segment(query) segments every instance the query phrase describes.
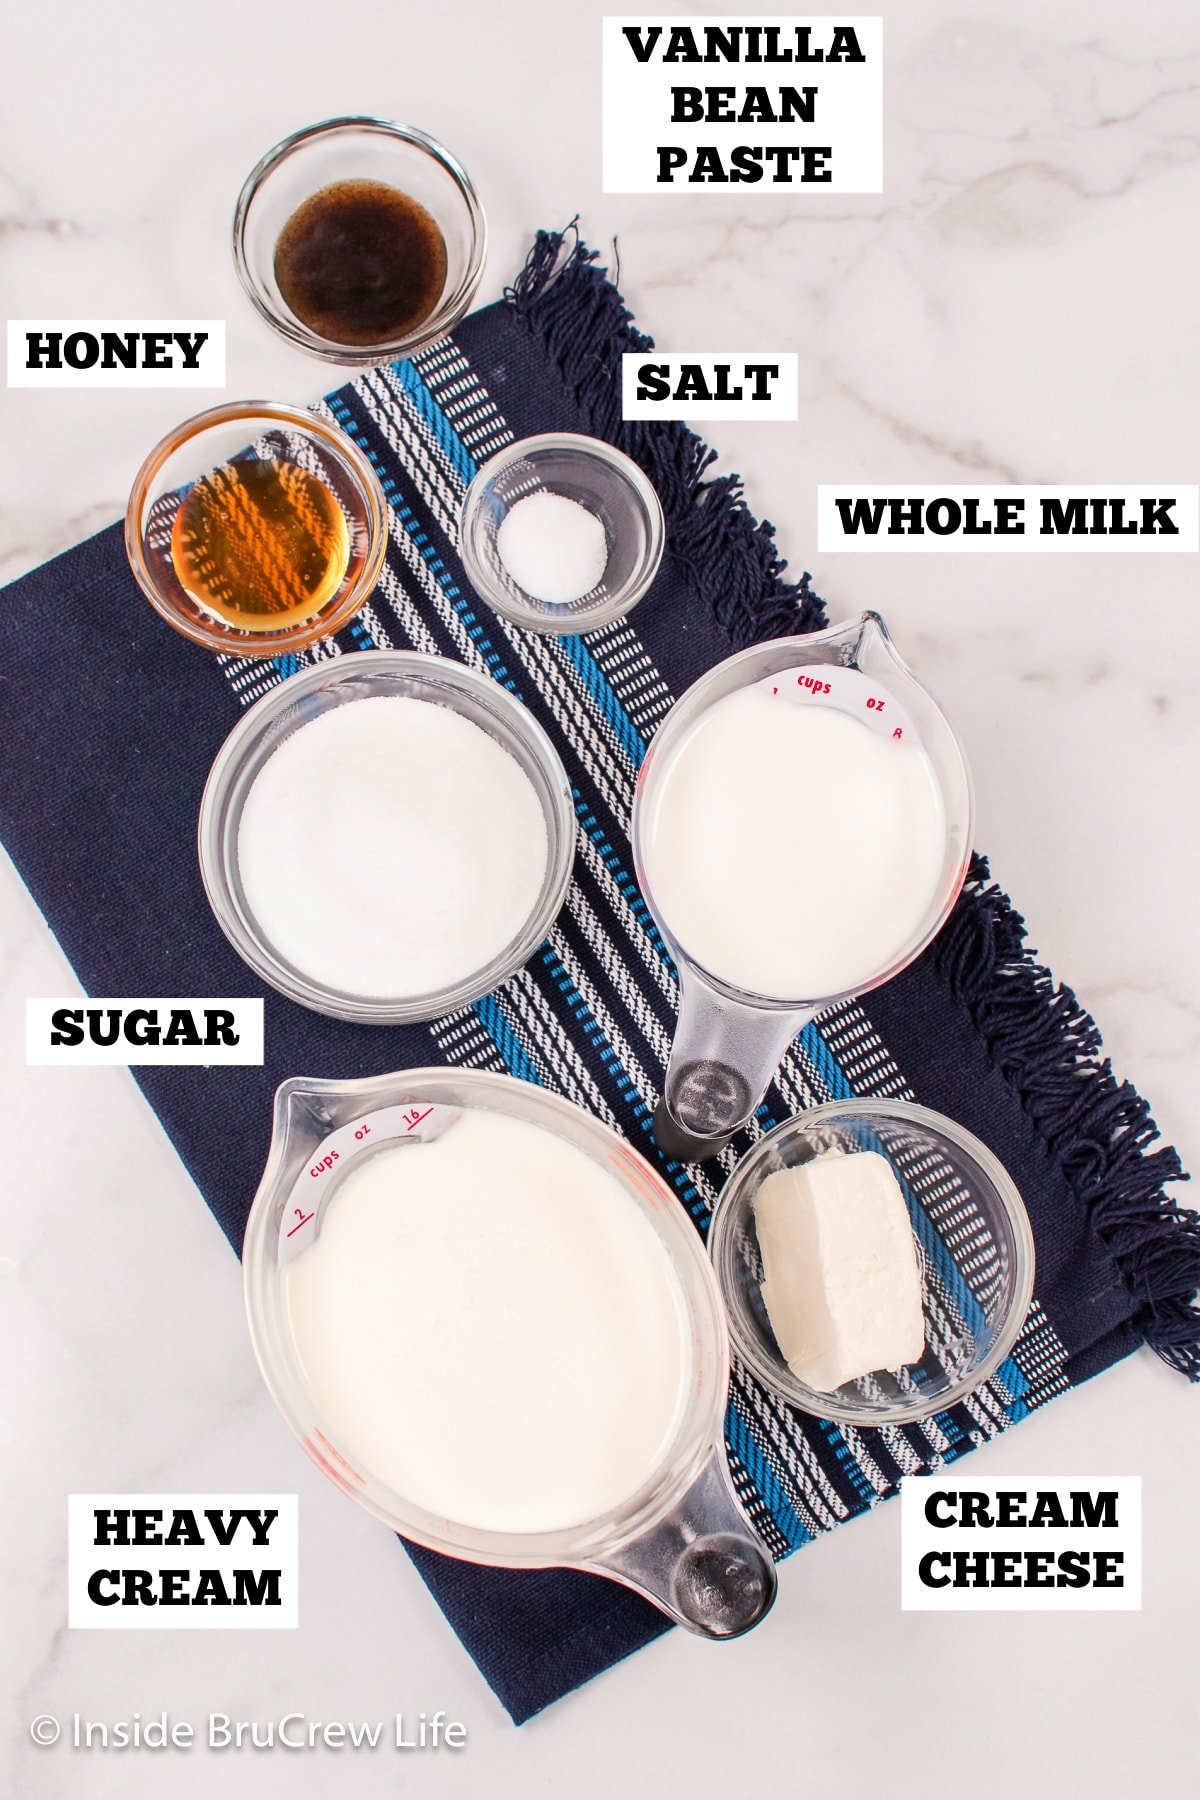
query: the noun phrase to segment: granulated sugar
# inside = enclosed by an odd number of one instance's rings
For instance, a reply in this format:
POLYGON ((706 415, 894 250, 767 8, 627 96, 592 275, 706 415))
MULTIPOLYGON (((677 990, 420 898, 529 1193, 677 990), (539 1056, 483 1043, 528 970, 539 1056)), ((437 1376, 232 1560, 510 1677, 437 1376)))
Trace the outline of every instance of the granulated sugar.
POLYGON ((542 805, 528 775, 487 732, 450 708, 414 698, 376 696, 342 704, 318 716, 287 737, 258 773, 245 802, 238 835, 238 865, 247 902, 271 948, 315 983, 365 998, 417 998, 470 979, 506 948, 530 919, 545 876, 550 848, 542 805))
POLYGON ((520 498, 503 519, 497 535, 497 551, 508 574, 528 595, 547 604, 569 604, 590 593, 604 575, 608 559, 607 539, 602 521, 589 509, 569 497, 549 491, 540 491, 520 498))

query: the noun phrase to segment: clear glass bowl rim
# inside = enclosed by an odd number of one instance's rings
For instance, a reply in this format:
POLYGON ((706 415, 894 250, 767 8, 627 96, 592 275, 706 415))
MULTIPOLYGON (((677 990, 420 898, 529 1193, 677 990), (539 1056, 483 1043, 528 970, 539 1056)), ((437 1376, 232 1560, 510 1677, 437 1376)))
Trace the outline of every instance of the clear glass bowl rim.
POLYGON ((913 1423, 953 1406, 989 1378, 1009 1354, 1025 1322, 1032 1298, 1036 1267, 1035 1243, 1026 1208, 1014 1181, 997 1157, 977 1137, 947 1117, 914 1102, 859 1097, 825 1103, 785 1120, 765 1135, 740 1163, 717 1199, 708 1235, 708 1248, 717 1276, 734 1348, 764 1385, 807 1414, 845 1424, 868 1426, 913 1423), (782 1361, 768 1360, 753 1329, 744 1322, 741 1294, 726 1275, 728 1260, 736 1254, 729 1241, 741 1198, 757 1171, 783 1139, 801 1137, 814 1126, 842 1121, 868 1121, 872 1118, 907 1125, 966 1154, 977 1163, 1011 1229, 1013 1244, 1013 1291, 995 1340, 978 1367, 926 1404, 917 1399, 903 1405, 875 1407, 866 1402, 851 1407, 834 1395, 821 1394, 800 1382, 782 1361))
POLYGON ((596 630, 627 616, 644 596, 658 572, 666 544, 666 524, 661 500, 651 480, 631 457, 607 441, 581 433, 549 432, 530 435, 502 448, 477 469, 464 494, 459 513, 459 554, 465 574, 474 589, 498 615, 528 630, 557 635, 596 630), (593 457, 619 475, 641 503, 646 521, 647 543, 644 569, 601 605, 558 608, 558 617, 548 608, 545 612, 521 606, 492 582, 490 570, 475 554, 470 525, 481 506, 483 491, 495 477, 516 462, 537 456, 538 452, 561 448, 574 449, 593 457))
POLYGON ((486 216, 474 186, 464 166, 443 144, 419 128, 374 115, 340 115, 299 129, 278 142, 261 157, 244 181, 235 209, 232 230, 232 250, 239 281, 256 311, 274 330, 301 349, 331 364, 366 368, 415 353, 448 333, 465 316, 481 280, 488 239, 486 216), (284 161, 317 138, 357 128, 381 136, 390 136, 428 154, 451 178, 469 217, 470 252, 461 282, 420 326, 405 335, 368 346, 341 346, 312 333, 297 320, 273 307, 255 280, 246 252, 245 235, 251 207, 261 187, 284 161))
POLYGON ((335 632, 363 605, 378 582, 388 544, 387 506, 379 481, 365 454, 346 433, 306 408, 272 400, 245 400, 224 403, 187 418, 165 435, 147 455, 135 477, 126 510, 124 531, 126 552, 135 579, 154 608, 175 630, 203 647, 233 656, 271 656, 306 647, 335 632), (248 445, 266 429, 278 426, 305 435, 336 455, 350 470, 362 494, 368 529, 368 547, 363 566, 336 606, 315 623, 309 621, 275 633, 245 632, 186 616, 160 588, 146 560, 142 540, 143 523, 155 479, 172 456, 192 440, 215 428, 245 421, 248 445))
POLYGON ((523 965, 546 934, 562 906, 572 876, 577 826, 566 773, 551 740, 529 710, 491 678, 443 657, 415 651, 368 650, 321 662, 288 677, 265 694, 238 719, 214 759, 201 799, 197 829, 198 858, 205 892, 216 920, 243 961, 277 991, 310 1010, 346 1021, 384 1026, 425 1021, 464 1006, 490 992, 523 965), (224 822, 230 791, 265 731, 281 713, 311 693, 391 674, 463 691, 501 715, 539 769, 553 801, 553 818, 549 823, 549 881, 541 904, 532 912, 523 930, 488 966, 455 986, 429 995, 398 998, 350 995, 309 980, 280 961, 266 940, 248 933, 232 900, 230 872, 224 854, 224 822))

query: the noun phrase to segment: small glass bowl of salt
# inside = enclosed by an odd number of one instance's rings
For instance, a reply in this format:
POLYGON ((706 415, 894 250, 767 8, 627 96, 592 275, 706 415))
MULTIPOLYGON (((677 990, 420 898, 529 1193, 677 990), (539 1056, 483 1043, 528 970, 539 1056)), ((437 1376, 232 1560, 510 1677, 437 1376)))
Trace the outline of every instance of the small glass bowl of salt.
POLYGON ((527 629, 547 633, 573 634, 597 629, 627 615, 648 590, 661 562, 665 540, 664 512, 652 483, 630 458, 604 441, 571 433, 549 433, 516 441, 481 467, 467 489, 460 514, 460 557, 471 586, 501 616, 527 629))

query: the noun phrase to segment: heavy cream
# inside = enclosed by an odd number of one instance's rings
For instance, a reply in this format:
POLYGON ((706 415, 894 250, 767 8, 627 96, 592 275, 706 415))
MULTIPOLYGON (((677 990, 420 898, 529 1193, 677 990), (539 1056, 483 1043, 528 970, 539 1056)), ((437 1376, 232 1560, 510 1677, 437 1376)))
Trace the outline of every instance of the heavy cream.
POLYGON ((326 1430, 349 1459, 407 1500, 451 1522, 499 1532, 549 1532, 608 1515, 642 1486, 671 1444, 691 1372, 684 1300, 668 1252, 638 1206, 613 1175, 572 1143, 526 1121, 479 1109, 466 1111, 434 1141, 399 1143, 351 1169, 330 1199, 315 1243, 286 1267, 286 1304, 295 1347, 326 1430))
POLYGON ((947 828, 941 791, 929 755, 911 735, 902 742, 832 705, 790 697, 781 676, 775 692, 770 681, 728 693, 698 717, 653 773, 640 845, 656 910, 687 954, 710 972, 752 994, 802 1003, 850 991, 886 970, 925 921, 943 878, 947 828))

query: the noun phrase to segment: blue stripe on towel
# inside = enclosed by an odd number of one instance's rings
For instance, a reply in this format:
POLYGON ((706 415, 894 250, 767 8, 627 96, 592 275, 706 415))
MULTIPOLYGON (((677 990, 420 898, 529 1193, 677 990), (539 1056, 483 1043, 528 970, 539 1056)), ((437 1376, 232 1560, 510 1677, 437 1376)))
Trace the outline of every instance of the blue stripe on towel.
POLYGON ((517 1034, 505 1015, 495 994, 489 994, 474 1002, 472 1009, 495 1044, 510 1073, 516 1078, 537 1085, 544 1085, 536 1066, 525 1050, 517 1034))
POLYGON ((561 635, 556 641, 580 675, 634 770, 640 769, 646 753, 645 741, 636 729, 603 672, 579 635, 561 635))
POLYGON ((392 365, 393 373, 466 487, 473 478, 478 466, 433 394, 412 362, 403 358, 392 365))
POLYGON ((809 1540, 811 1534, 800 1519, 776 1472, 739 1407, 731 1399, 725 1414, 725 1433, 730 1445, 748 1472, 769 1514, 789 1549, 796 1549, 809 1540))

